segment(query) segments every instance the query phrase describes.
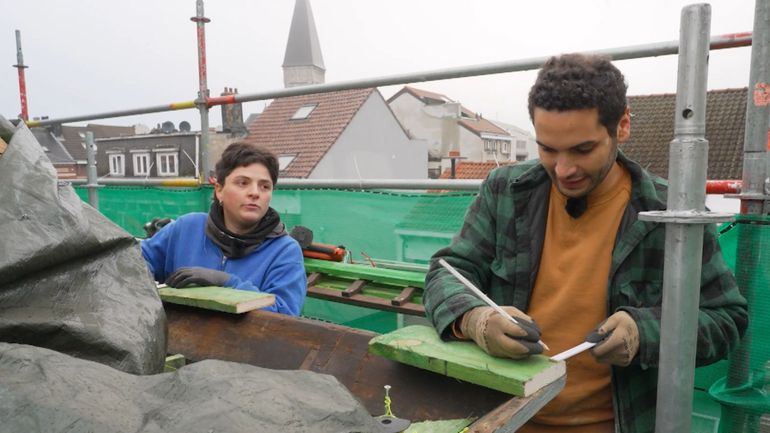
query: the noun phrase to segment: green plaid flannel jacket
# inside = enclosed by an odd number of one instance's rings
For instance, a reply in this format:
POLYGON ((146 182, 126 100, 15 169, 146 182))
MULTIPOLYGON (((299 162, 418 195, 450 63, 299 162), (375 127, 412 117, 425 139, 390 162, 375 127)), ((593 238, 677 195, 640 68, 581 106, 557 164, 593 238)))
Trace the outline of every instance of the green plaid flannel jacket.
MULTIPOLYGON (((443 339, 450 338, 449 325, 466 311, 483 303, 437 263, 442 257, 501 305, 512 305, 526 312, 537 273, 542 250, 551 182, 539 160, 497 168, 486 179, 478 196, 467 212, 461 229, 449 246, 434 253, 426 278, 424 301, 427 315, 443 339)), ((632 194, 620 224, 612 256, 612 263, 608 281, 607 314, 622 310, 627 311, 637 323, 640 334, 640 348, 631 366, 611 369, 616 431, 622 433, 654 432, 665 235, 665 225, 637 220, 637 214, 642 211, 665 209, 667 186, 666 181, 649 173, 619 152, 618 161, 629 170, 632 180, 632 194)), ((748 323, 747 302, 739 292, 735 279, 723 259, 716 237, 716 228, 711 224, 704 231, 696 364, 702 366, 723 359, 737 344, 748 323)))

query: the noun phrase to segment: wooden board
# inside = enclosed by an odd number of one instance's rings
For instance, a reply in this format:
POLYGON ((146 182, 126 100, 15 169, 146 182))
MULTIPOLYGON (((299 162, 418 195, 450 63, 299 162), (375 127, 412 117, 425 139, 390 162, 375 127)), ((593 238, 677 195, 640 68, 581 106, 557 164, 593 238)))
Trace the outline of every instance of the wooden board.
POLYGON ((218 311, 238 314, 273 305, 275 301, 274 295, 265 293, 221 287, 211 286, 209 287, 195 287, 179 289, 164 287, 159 289, 160 298, 165 302, 196 307, 218 311))
POLYGON ((164 368, 164 372, 173 372, 186 365, 186 360, 184 356, 180 354, 176 354, 174 355, 166 356, 164 368))
POLYGON ((461 341, 445 342, 440 339, 434 329, 428 326, 416 325, 407 327, 373 338, 369 344, 369 351, 386 358, 507 393, 522 397, 530 396, 547 385, 554 382, 566 374, 565 362, 556 362, 543 355, 532 356, 525 360, 515 360, 493 357, 486 354, 473 342, 461 341))
POLYGON ((412 423, 408 429, 403 432, 405 433, 456 433, 463 432, 465 428, 469 426, 474 420, 474 418, 466 418, 464 419, 434 421, 425 421, 416 423, 412 423))
POLYGON ((420 272, 407 271, 372 267, 363 265, 352 264, 305 258, 304 262, 307 273, 317 272, 328 275, 340 277, 355 280, 365 280, 402 287, 414 287, 422 289, 424 285, 425 274, 420 272))

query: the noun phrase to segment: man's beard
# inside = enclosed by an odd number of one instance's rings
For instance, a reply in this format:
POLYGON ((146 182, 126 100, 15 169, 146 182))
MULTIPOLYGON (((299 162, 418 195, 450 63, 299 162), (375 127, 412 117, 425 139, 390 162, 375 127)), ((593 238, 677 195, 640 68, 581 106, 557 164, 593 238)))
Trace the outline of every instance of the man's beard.
POLYGON ((606 166, 604 166, 595 180, 591 179, 593 181, 591 187, 582 195, 578 197, 570 197, 560 191, 567 198, 567 202, 565 206, 565 210, 572 218, 577 219, 588 209, 588 197, 592 191, 596 189, 606 178, 609 173, 612 169, 617 159, 618 149, 617 140, 613 138, 612 141, 613 150, 606 166))

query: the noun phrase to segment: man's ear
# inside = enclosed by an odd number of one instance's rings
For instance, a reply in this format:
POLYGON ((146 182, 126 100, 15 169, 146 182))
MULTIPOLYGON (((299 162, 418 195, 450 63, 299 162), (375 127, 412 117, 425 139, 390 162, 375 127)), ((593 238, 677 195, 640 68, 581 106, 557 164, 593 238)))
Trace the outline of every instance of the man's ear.
POLYGON ((631 116, 629 107, 626 107, 623 115, 620 120, 618 124, 617 131, 617 141, 622 144, 630 138, 631 116))

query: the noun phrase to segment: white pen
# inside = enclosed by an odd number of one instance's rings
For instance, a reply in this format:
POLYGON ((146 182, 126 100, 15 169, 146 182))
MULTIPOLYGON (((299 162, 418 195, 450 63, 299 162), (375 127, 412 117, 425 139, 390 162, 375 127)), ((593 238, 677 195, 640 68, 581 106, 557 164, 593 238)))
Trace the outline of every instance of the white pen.
MULTIPOLYGON (((451 273, 456 278, 461 282, 478 297, 488 305, 494 309, 497 313, 511 321, 513 323, 518 324, 518 321, 514 318, 482 292, 477 287, 443 259, 439 259, 439 263, 451 273)), ((541 340, 537 342, 543 346, 545 350, 550 350, 548 346, 541 340)))

